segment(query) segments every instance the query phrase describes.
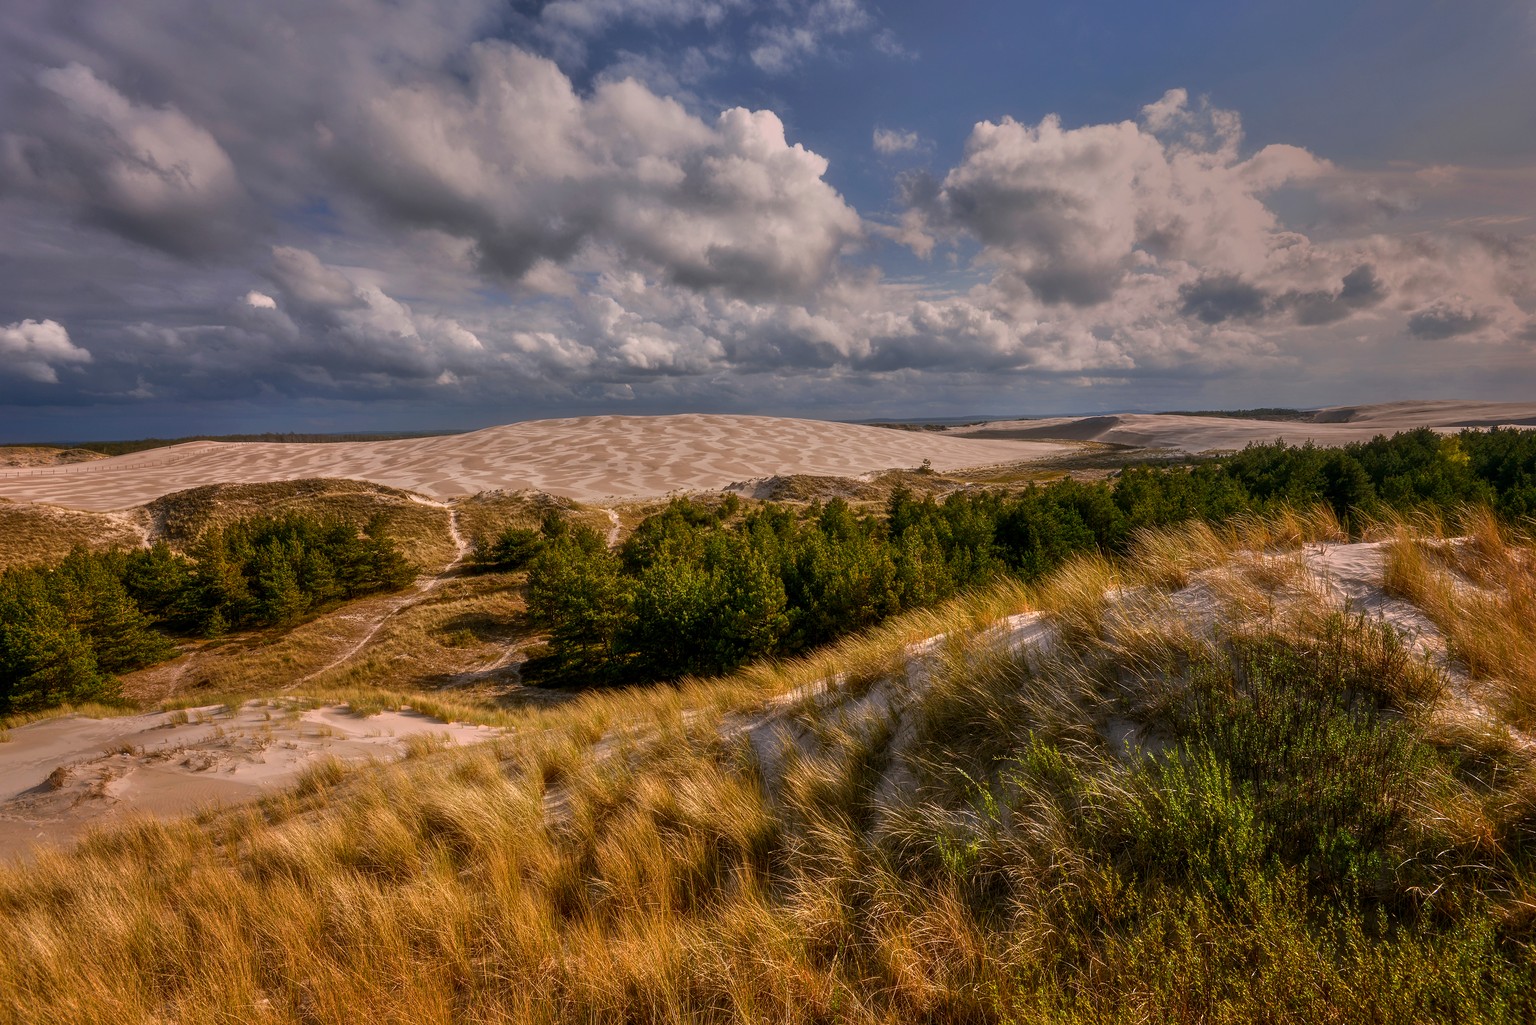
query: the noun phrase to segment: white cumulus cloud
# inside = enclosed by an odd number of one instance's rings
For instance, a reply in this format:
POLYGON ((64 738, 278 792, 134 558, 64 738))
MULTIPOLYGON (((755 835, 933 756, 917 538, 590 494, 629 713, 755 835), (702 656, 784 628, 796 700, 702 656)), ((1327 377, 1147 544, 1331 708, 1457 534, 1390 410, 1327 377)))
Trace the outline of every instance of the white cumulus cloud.
POLYGON ((783 123, 772 111, 733 108, 709 123, 633 80, 605 81, 584 97, 553 62, 504 43, 481 43, 473 47, 464 79, 444 77, 402 84, 373 96, 347 125, 336 127, 335 159, 384 215, 473 238, 483 267, 518 279, 538 266, 541 281, 549 278, 546 263, 563 264, 588 245, 611 246, 668 280, 692 287, 763 294, 815 287, 843 246, 862 232, 859 216, 824 179, 826 159, 785 138, 783 123))
POLYGON ((922 139, 916 131, 895 129, 877 128, 873 131, 872 144, 876 152, 882 155, 889 155, 916 150, 922 145, 922 139))
POLYGON ((37 321, 29 319, 0 327, 0 373, 9 373, 38 383, 55 384, 59 381, 57 366, 63 364, 83 364, 93 361, 90 352, 73 344, 64 326, 52 320, 37 321))
POLYGON ((1278 239, 1279 219, 1263 202, 1264 192, 1323 173, 1329 165, 1297 147, 1271 146, 1240 160, 1241 123, 1233 112, 1211 108, 1191 109, 1183 90, 1174 90, 1144 110, 1144 120, 1066 128, 1054 114, 1031 126, 1008 118, 974 126, 961 163, 947 174, 929 201, 933 226, 959 228, 982 242, 987 259, 1017 276, 1040 300, 1086 306, 1110 300, 1127 276, 1147 262, 1183 262, 1232 274, 1256 273, 1263 267, 1278 239))

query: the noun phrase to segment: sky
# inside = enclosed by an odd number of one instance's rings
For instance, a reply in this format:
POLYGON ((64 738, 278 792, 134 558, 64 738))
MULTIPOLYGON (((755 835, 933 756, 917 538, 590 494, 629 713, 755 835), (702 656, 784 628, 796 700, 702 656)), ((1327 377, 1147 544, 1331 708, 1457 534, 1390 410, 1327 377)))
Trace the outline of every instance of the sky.
POLYGON ((736 412, 850 419, 1325 405, 1416 398, 1528 399, 1536 394, 1536 11, 1530 0, 1232 3, 752 0, 10 0, 0 7, 0 440, 16 442, 267 431, 415 431, 603 413, 736 412))

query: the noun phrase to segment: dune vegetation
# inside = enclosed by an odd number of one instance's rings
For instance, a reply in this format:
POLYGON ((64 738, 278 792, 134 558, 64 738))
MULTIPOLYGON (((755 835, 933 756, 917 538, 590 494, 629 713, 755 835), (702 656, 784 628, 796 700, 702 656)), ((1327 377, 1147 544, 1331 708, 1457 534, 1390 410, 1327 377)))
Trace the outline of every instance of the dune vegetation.
POLYGON ((79 547, 55 567, 13 567, 0 574, 0 712, 30 711, 63 703, 114 697, 115 675, 154 664, 177 654, 169 635, 213 636, 259 626, 289 626, 336 602, 383 590, 398 589, 416 577, 415 571, 377 522, 361 533, 343 520, 292 514, 280 517, 254 517, 205 530, 184 556, 162 541, 148 548, 94 552, 79 547))
POLYGON ((504 568, 527 568, 529 616, 549 634, 549 657, 533 668, 553 679, 589 684, 674 679, 681 675, 725 673, 758 658, 799 654, 907 610, 929 606, 1003 576, 1036 581, 1073 556, 1091 552, 1123 558, 1140 532, 1194 520, 1213 523, 1320 504, 1355 534, 1383 516, 1444 515, 1467 505, 1485 506, 1510 519, 1536 512, 1536 435, 1523 430, 1468 431, 1447 438, 1425 430, 1336 449, 1270 444, 1190 467, 1128 466, 1110 481, 1063 480, 1015 489, 961 489, 939 500, 901 488, 861 510, 839 498, 799 505, 677 500, 637 525, 621 546, 612 546, 593 528, 566 529, 559 518, 504 533, 492 547, 504 568))
POLYGON ((354 663, 306 680, 300 701, 349 703, 358 715, 395 707, 499 727, 495 740, 466 749, 413 736, 397 764, 315 762, 293 787, 251 804, 107 827, 0 873, 0 1021, 53 1022, 714 1022, 1529 1021, 1536 1015, 1536 547, 1529 530, 1536 446, 1528 432, 1490 431, 1443 438, 1426 432, 1335 450, 1266 445, 1190 467, 1129 468, 1113 480, 958 493, 941 502, 900 491, 861 509, 836 501, 791 507, 721 498, 669 503, 617 538, 586 512, 532 507, 478 525, 471 551, 484 572, 458 575, 354 663), (522 590, 567 685, 541 702, 513 702, 467 687, 404 691, 391 680, 422 630, 475 639, 456 602, 521 615, 495 598, 522 590))
MULTIPOLYGON (((556 708, 501 712, 502 737, 467 751, 416 741, 407 760, 389 767, 316 766, 295 789, 256 805, 113 829, 0 874, 0 994, 14 1021, 777 1021, 1529 1021, 1536 978, 1536 782, 1527 738, 1499 667, 1430 657, 1382 622, 1341 611, 1308 559, 1342 534, 1331 512, 1145 534, 1122 563, 1082 555, 1028 589, 1008 579, 810 655, 676 686, 590 691, 556 708)), ((1527 571, 1532 544, 1505 528, 1481 542, 1482 587, 1527 571)), ((1441 544, 1406 532, 1375 550, 1386 578, 1403 543, 1441 544)))

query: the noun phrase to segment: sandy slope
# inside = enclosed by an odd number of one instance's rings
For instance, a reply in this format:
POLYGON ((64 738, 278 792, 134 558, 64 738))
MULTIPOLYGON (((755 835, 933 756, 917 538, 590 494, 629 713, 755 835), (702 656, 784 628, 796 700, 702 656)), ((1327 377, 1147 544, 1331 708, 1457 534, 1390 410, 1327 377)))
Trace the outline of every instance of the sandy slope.
POLYGON ((0 446, 0 467, 8 468, 65 465, 93 461, 105 458, 102 454, 87 450, 77 449, 63 449, 45 446, 0 446))
POLYGON ((496 733, 488 728, 445 723, 420 715, 390 711, 364 719, 337 707, 304 710, 298 706, 251 702, 234 712, 217 705, 180 714, 154 713, 99 720, 70 715, 14 728, 0 748, 0 863, 44 844, 72 841, 90 826, 112 822, 132 813, 185 814, 209 803, 234 803, 292 784, 306 767, 327 756, 347 761, 399 758, 407 736, 434 733, 457 745, 487 739, 496 733))
POLYGON ((848 476, 896 467, 915 467, 927 458, 940 470, 1044 458, 1064 450, 1050 443, 965 438, 819 421, 766 417, 689 414, 657 417, 603 416, 513 424, 455 436, 373 442, 306 444, 197 442, 74 466, 0 472, 0 497, 104 511, 134 506, 174 491, 210 483, 275 481, 308 477, 343 477, 396 486, 439 499, 496 489, 534 489, 583 501, 622 496, 657 496, 676 490, 714 489, 751 478, 794 473, 848 476))
POLYGON ((1087 441, 1190 452, 1239 449, 1251 442, 1272 442, 1278 438, 1295 444, 1312 441, 1320 445, 1340 445, 1425 426, 1450 432, 1466 427, 1505 425, 1536 426, 1536 403, 1436 402, 1402 402, 1360 406, 1334 407, 1317 411, 1315 422, 1271 421, 1161 414, 1120 414, 1092 417, 993 422, 948 432, 955 436, 997 440, 1062 440, 1087 441))

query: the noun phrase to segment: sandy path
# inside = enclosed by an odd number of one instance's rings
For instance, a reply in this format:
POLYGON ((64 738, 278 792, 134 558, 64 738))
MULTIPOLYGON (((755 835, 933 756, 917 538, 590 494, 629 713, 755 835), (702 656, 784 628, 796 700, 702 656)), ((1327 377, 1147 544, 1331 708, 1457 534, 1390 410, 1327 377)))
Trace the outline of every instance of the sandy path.
POLYGON ((926 458, 938 470, 1042 459, 1068 450, 1060 444, 1012 440, 983 440, 820 421, 767 417, 686 414, 654 417, 603 416, 513 424, 455 436, 375 442, 296 444, 196 442, 73 466, 0 471, 0 497, 95 510, 124 509, 185 488, 221 482, 254 482, 323 477, 365 480, 443 499, 493 490, 533 489, 586 502, 619 497, 654 497, 680 490, 711 490, 758 477, 788 474, 849 476, 896 467, 916 467, 926 458))
POLYGON ((337 668, 358 655, 375 639, 388 621, 425 600, 462 566, 470 551, 470 544, 460 530, 457 510, 450 505, 412 495, 413 501, 445 510, 448 514, 448 531, 457 551, 454 557, 440 572, 418 577, 408 590, 378 606, 377 614, 360 621, 368 625, 364 635, 340 655, 320 668, 300 678, 282 689, 289 692, 337 668))

